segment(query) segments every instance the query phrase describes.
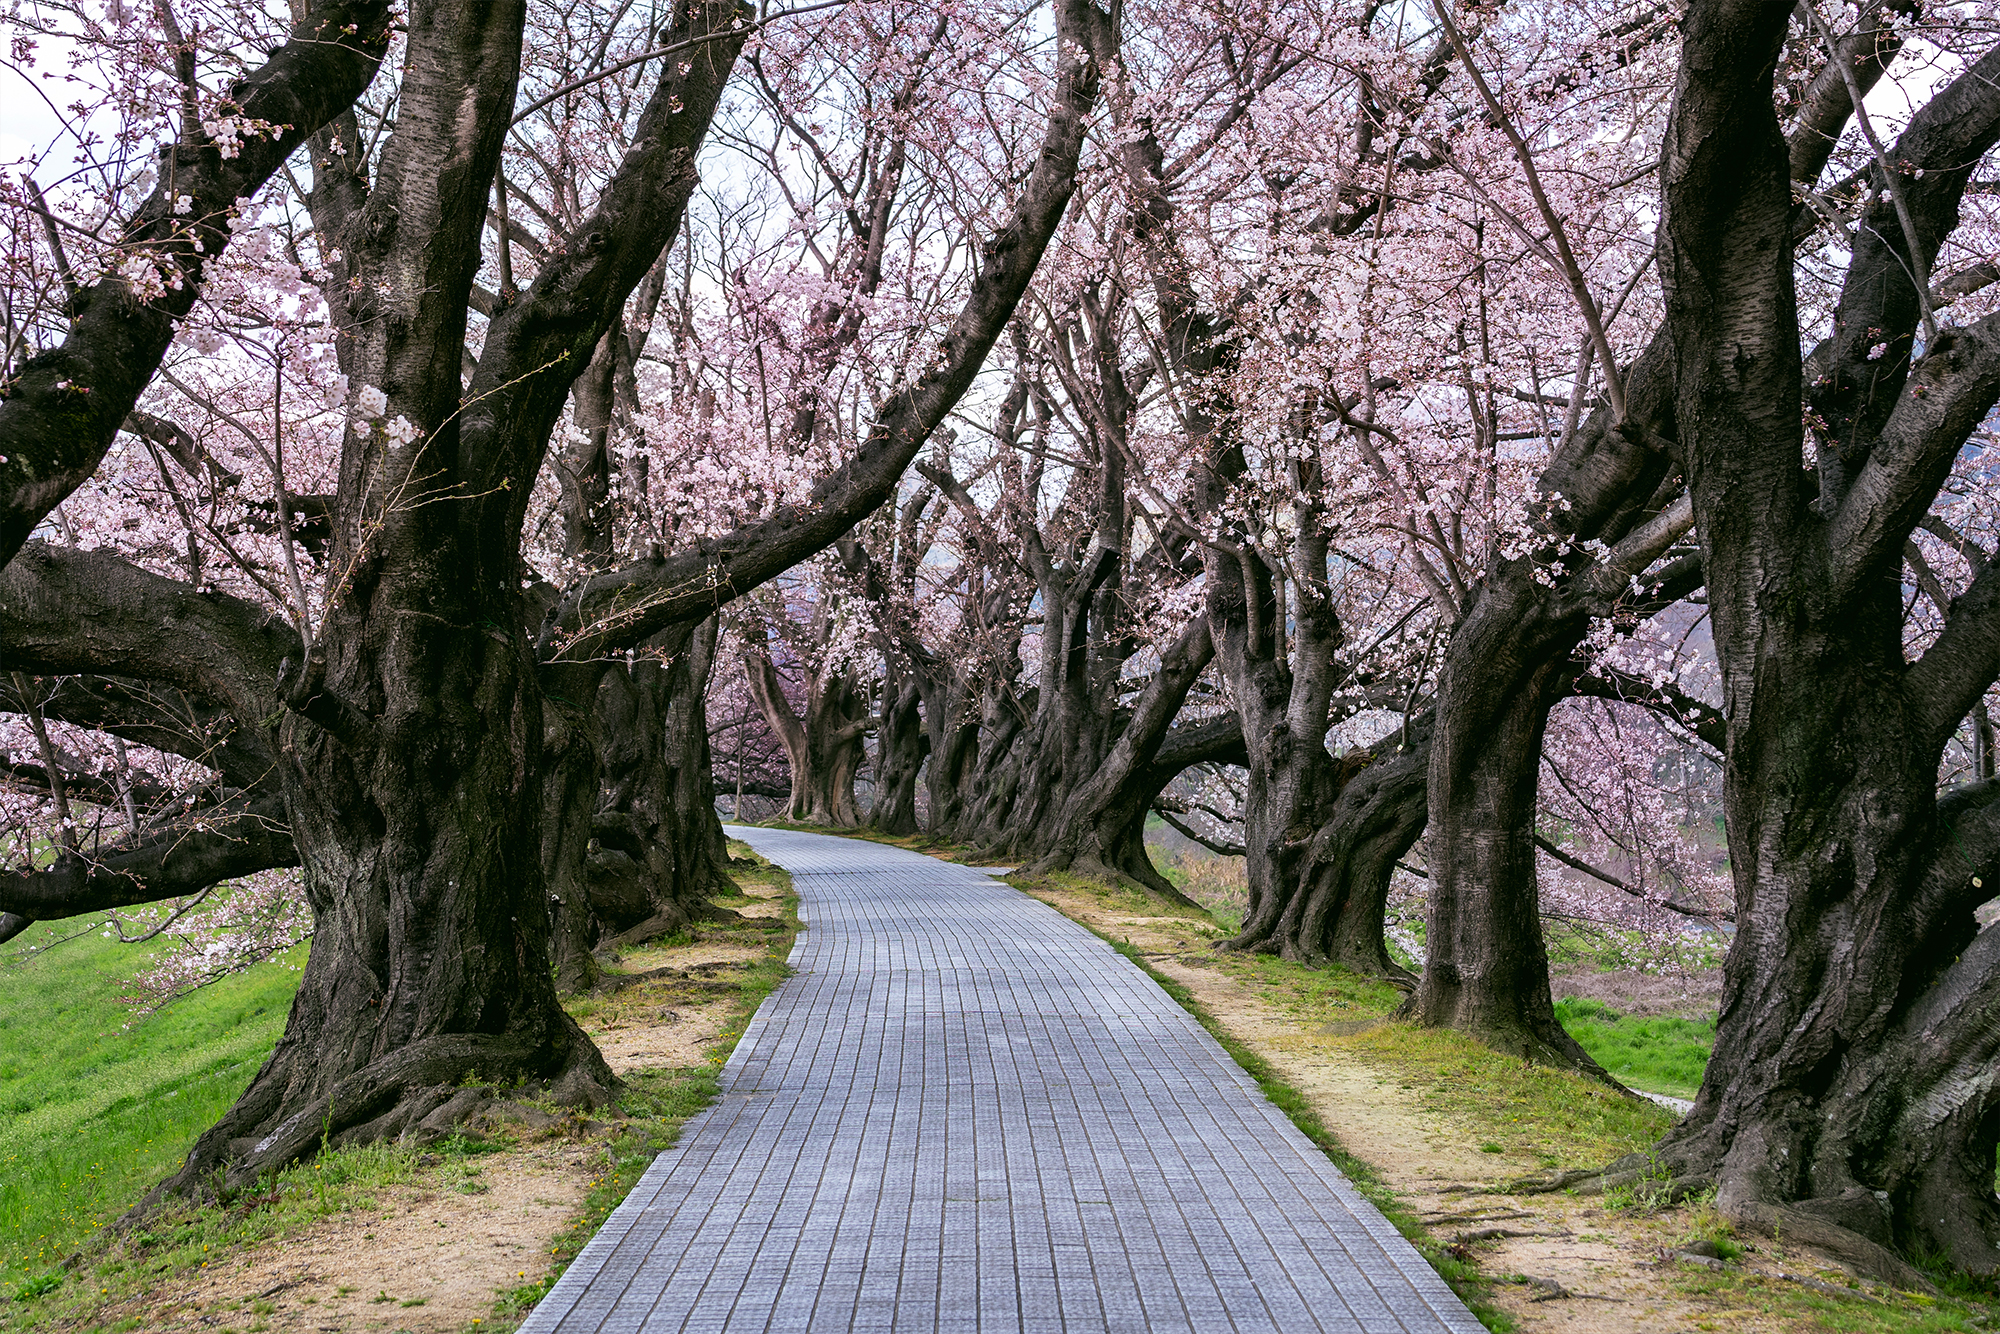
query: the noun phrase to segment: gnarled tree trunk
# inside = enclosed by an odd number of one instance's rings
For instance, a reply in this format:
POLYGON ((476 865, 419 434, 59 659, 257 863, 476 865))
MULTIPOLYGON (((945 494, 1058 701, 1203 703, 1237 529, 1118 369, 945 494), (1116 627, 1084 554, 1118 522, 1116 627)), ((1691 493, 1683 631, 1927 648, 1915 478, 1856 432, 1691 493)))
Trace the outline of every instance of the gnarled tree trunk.
POLYGON ((1395 866, 1424 832, 1428 813, 1427 778, 1434 714, 1426 711, 1364 753, 1334 761, 1332 779, 1336 795, 1321 808, 1318 825, 1298 855, 1292 878, 1263 900, 1256 899, 1231 947, 1272 953, 1316 966, 1334 965, 1407 985, 1416 979, 1389 956, 1384 932, 1388 889, 1395 866))
POLYGON ((2000 863, 2000 792, 1991 780, 1936 796, 1942 749, 2000 673, 2000 569, 1981 551, 1931 647, 1909 662, 1900 586, 1905 546, 1970 433, 2000 399, 2000 319, 1927 330, 1920 281, 1954 227, 1969 174, 2000 138, 2000 48, 1993 48, 1921 108, 1887 154, 1896 176, 1868 168, 1872 204, 1857 234, 1829 349, 1807 396, 1793 283, 1792 174, 1772 103, 1773 68, 1787 35, 1787 15, 1762 6, 1703 0, 1684 19, 1684 56, 1663 157, 1662 277, 1677 368, 1680 441, 1695 503, 1726 703, 1725 805, 1738 907, 1713 1055, 1695 1109, 1660 1146, 1660 1156, 1683 1181, 1715 1183, 1718 1208, 1740 1223, 1832 1249, 1856 1266, 1903 1283, 1922 1281, 1897 1255, 1935 1254, 1982 1274, 2000 1269, 2000 1207, 1992 1183, 2000 1104, 1992 1072, 2000 1049, 2000 943, 1972 917, 2000 863), (1815 479, 1802 470, 1804 419, 1811 418, 1821 462, 1815 479))
POLYGON ((1167 783, 1201 758, 1188 749, 1180 751, 1178 762, 1161 757, 1171 735, 1170 724, 1214 653, 1207 623, 1197 619, 1163 652, 1159 669, 1127 711, 1115 741, 1066 798, 1052 820, 1018 836, 1015 847, 1042 850, 1031 870, 1064 870, 1134 886, 1155 897, 1184 906, 1195 905, 1158 872, 1144 848, 1143 827, 1151 806, 1167 783))
POLYGON ((875 768, 875 793, 867 821, 870 826, 890 835, 908 835, 918 832, 916 797, 919 776, 930 745, 921 712, 921 691, 913 673, 891 673, 883 688, 882 721, 878 729, 875 768))
MULTIPOLYGON (((1540 1063, 1567 1066, 1608 1080, 1601 1068, 1555 1020, 1540 913, 1534 834, 1541 753, 1554 684, 1563 677, 1570 650, 1588 622, 1522 633, 1519 615, 1524 597, 1484 596, 1456 631, 1437 684, 1435 730, 1429 753, 1429 890, 1425 966, 1412 1008, 1420 1024, 1461 1029, 1494 1048, 1540 1063)), ((1488 585, 1505 580, 1507 571, 1493 570, 1488 585)), ((1514 572, 1514 582, 1530 582, 1525 572, 1514 572)))
POLYGON ((843 668, 824 671, 804 670, 804 709, 795 711, 769 654, 760 648, 746 648, 743 659, 752 696, 787 754, 791 775, 791 790, 785 813, 788 819, 838 827, 854 827, 860 823, 854 785, 864 754, 864 736, 871 722, 865 699, 852 672, 843 668))
POLYGON ((664 632, 651 647, 661 658, 646 657, 609 671, 599 691, 604 777, 603 795, 592 823, 593 841, 587 865, 594 901, 617 899, 624 909, 616 918, 599 911, 606 935, 630 944, 705 919, 731 919, 736 915, 709 902, 713 895, 734 893, 715 811, 705 703, 707 684, 714 662, 719 623, 712 619, 664 632))

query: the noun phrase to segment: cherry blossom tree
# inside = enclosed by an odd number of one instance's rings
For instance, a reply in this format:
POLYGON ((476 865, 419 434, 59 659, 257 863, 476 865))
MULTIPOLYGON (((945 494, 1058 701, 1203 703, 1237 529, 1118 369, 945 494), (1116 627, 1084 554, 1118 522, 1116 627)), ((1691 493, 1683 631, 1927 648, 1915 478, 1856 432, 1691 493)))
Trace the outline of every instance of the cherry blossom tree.
POLYGON ((1946 748, 2000 676, 2000 579, 1984 546, 1960 545, 1932 631, 1910 643, 1909 546, 1942 498, 1957 461, 2000 399, 2000 328, 1977 300, 1948 308, 1938 278, 1990 258, 1985 204, 1967 191, 2000 136, 2000 50, 1981 18, 1950 8, 1900 31, 1911 60, 1933 62, 1932 92, 1894 120, 1867 102, 1838 30, 1820 11, 1704 2, 1690 6, 1662 160, 1661 262, 1676 457, 1689 478, 1726 704, 1724 795, 1738 913, 1714 1054, 1696 1107, 1658 1149, 1678 1189, 1712 1182, 1721 1211, 1745 1225, 1831 1248, 1861 1268, 1908 1284, 1922 1281, 1901 1257, 1937 1253, 1974 1272, 1993 1272, 2000 1222, 1990 1168, 2000 1130, 1988 1077, 1994 1053, 1994 938, 1973 919, 2000 858, 2000 794, 1987 778, 1937 788, 1946 748), (1780 68, 1827 59, 1849 105, 1816 131, 1843 151, 1808 158, 1778 116, 1780 68), (1796 243, 1822 220, 1837 229, 1826 248, 1796 243), (1819 176, 1830 161, 1846 179, 1823 191, 1819 176))
MULTIPOLYGON (((175 686, 270 734, 279 790, 319 931, 284 1038, 241 1102, 200 1143, 166 1190, 199 1190, 220 1169, 235 1183, 324 1143, 395 1134, 440 1110, 435 1091, 474 1069, 490 1078, 546 1080, 559 1099, 595 1101, 613 1082, 594 1049, 554 1002, 544 864, 545 699, 592 700, 616 654, 709 619, 717 606, 833 541, 889 495, 908 460, 976 377, 1066 207, 1104 59, 1117 40, 1103 12, 1079 2, 1058 7, 1053 62, 1007 136, 981 144, 1029 168, 967 219, 952 285, 964 301, 941 345, 920 336, 852 452, 806 494, 758 506, 740 527, 581 570, 567 588, 524 578, 523 536, 550 444, 573 390, 675 233, 697 182, 692 161, 752 22, 729 4, 676 6, 669 22, 632 39, 629 147, 567 197, 539 199, 542 235, 517 236, 491 198, 521 201, 500 170, 505 142, 543 106, 581 91, 522 58, 529 14, 523 6, 421 6, 413 12, 391 123, 378 105, 315 134, 306 204, 327 284, 334 361, 345 380, 319 589, 300 596, 290 576, 263 592, 297 619, 273 617, 248 597, 206 592, 109 552, 36 542, 6 569, 0 599, 11 660, 41 674, 112 673, 175 686)), ((274 515, 285 528, 299 511, 281 486, 274 515)), ((280 566, 294 562, 297 533, 284 533, 280 566)))

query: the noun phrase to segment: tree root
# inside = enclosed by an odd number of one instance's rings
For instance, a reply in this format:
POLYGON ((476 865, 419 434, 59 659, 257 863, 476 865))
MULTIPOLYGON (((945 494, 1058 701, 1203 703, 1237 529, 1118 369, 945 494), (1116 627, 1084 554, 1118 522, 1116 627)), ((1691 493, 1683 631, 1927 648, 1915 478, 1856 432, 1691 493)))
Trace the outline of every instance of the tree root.
POLYGON ((1780 1243, 1809 1246, 1829 1256, 1861 1276, 1875 1279, 1897 1288, 1935 1295, 1938 1290, 1923 1274, 1888 1248, 1854 1231, 1793 1208, 1756 1201, 1738 1201, 1721 1206, 1721 1212, 1736 1228, 1757 1233, 1780 1243))
POLYGON ((621 1085, 593 1044, 582 1038, 551 1076, 546 1053, 520 1041, 482 1035, 446 1034, 418 1040, 340 1079, 328 1093, 295 1104, 283 1095, 299 1056, 273 1056, 237 1105, 199 1139, 182 1167, 117 1221, 121 1229, 140 1221, 169 1200, 218 1198, 250 1187, 265 1175, 312 1157, 324 1148, 360 1145, 408 1135, 435 1139, 494 1104, 494 1089, 465 1083, 471 1077, 531 1080, 548 1075, 547 1097, 562 1106, 593 1109, 609 1104, 621 1085))
MULTIPOLYGON (((1860 1275, 1900 1288, 1934 1295, 1937 1289, 1924 1275, 1890 1249, 1859 1233, 1797 1208, 1756 1200, 1730 1199, 1726 1190, 1716 1208, 1736 1229, 1817 1250, 1860 1275)), ((1530 1195, 1566 1190, 1579 1195, 1597 1195, 1615 1189, 1657 1182, 1657 1189, 1648 1193, 1661 1204, 1674 1204, 1717 1186, 1715 1177, 1696 1172, 1677 1172, 1673 1165, 1647 1154, 1629 1154, 1602 1168, 1525 1177, 1503 1183, 1495 1189, 1507 1194, 1530 1195)))
POLYGON ((1655 1183, 1658 1188, 1647 1193, 1663 1205, 1676 1204, 1715 1185, 1713 1178, 1698 1174, 1662 1175, 1663 1163, 1647 1154, 1627 1154, 1605 1167, 1527 1176, 1502 1183, 1496 1189, 1505 1194, 1530 1195, 1569 1191, 1578 1195, 1599 1195, 1624 1187, 1637 1187, 1648 1182, 1655 1183))

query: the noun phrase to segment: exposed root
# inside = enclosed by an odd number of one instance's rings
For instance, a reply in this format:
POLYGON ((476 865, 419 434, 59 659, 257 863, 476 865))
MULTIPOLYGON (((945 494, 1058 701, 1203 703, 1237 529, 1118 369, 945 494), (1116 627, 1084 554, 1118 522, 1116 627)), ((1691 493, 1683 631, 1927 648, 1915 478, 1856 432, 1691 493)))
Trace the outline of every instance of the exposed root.
POLYGON ((1756 1201, 1734 1201, 1720 1205, 1720 1212, 1737 1228, 1767 1236, 1781 1243, 1809 1246, 1829 1256, 1860 1275, 1900 1288, 1934 1295, 1938 1290, 1922 1273, 1887 1248, 1857 1232, 1793 1208, 1756 1201))
MULTIPOLYGON (((1757 1200, 1732 1199, 1726 1189, 1717 1203, 1718 1210, 1736 1229, 1761 1235, 1781 1243, 1811 1247, 1861 1275, 1903 1289, 1935 1294, 1935 1286, 1919 1271, 1888 1248, 1862 1234, 1800 1209, 1757 1200)), ((1496 1189, 1512 1195, 1534 1195, 1566 1190, 1579 1195, 1597 1195, 1623 1187, 1639 1188, 1658 1205, 1672 1205, 1716 1187, 1716 1177, 1688 1170, 1651 1154, 1629 1154, 1600 1169, 1564 1172, 1521 1178, 1503 1183, 1496 1189)))
POLYGON ((297 1103, 284 1096, 299 1057, 275 1054, 236 1106, 198 1140, 182 1169, 160 1184, 116 1224, 128 1228, 171 1198, 218 1198, 250 1187, 266 1174, 309 1159, 324 1148, 353 1146, 398 1138, 436 1139, 495 1105, 496 1089, 466 1082, 483 1076, 509 1083, 547 1078, 548 1099, 567 1107, 594 1109, 610 1103, 621 1084, 587 1038, 573 1045, 566 1060, 551 1073, 547 1053, 506 1037, 449 1034, 421 1039, 339 1080, 329 1092, 297 1103))
POLYGON ((1558 1281, 1522 1273, 1518 1279, 1532 1290, 1529 1302, 1570 1299, 1623 1302, 1624 1299, 1606 1295, 1581 1292, 1566 1287, 1558 1281))
MULTIPOLYGON (((740 926, 753 923, 755 919, 702 898, 689 905, 669 904, 626 930, 600 940, 593 951, 599 954, 606 954, 641 945, 699 923, 706 923, 724 926, 740 926)), ((732 884, 729 892, 737 892, 732 884)))
POLYGON ((693 919, 688 914, 677 908, 656 913, 627 930, 599 941, 593 953, 607 955, 623 949, 635 947, 689 926, 693 919))
POLYGON ((1503 1183, 1498 1189, 1510 1194, 1529 1195, 1568 1191, 1577 1195, 1600 1195, 1616 1189, 1629 1187, 1641 1190, 1649 1201, 1660 1206, 1672 1205, 1710 1189, 1715 1183, 1713 1178, 1697 1174, 1673 1175, 1661 1161, 1645 1154, 1629 1154, 1602 1168, 1530 1176, 1503 1183))

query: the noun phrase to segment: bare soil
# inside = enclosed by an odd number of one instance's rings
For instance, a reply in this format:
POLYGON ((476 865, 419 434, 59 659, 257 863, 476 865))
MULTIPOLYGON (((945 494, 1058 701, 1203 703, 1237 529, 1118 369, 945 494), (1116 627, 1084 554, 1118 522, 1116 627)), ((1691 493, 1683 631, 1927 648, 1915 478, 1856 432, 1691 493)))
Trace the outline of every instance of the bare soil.
POLYGON ((163 1331, 323 1331, 327 1334, 441 1334, 483 1327, 500 1292, 543 1276, 549 1262, 549 1242, 573 1220, 589 1187, 597 1156, 586 1142, 524 1144, 511 1152, 474 1159, 477 1174, 464 1183, 481 1193, 429 1186, 377 1188, 375 1209, 327 1216, 299 1235, 214 1261, 195 1275, 169 1283, 132 1302, 98 1311, 93 1319, 113 1326, 127 1316, 141 1319, 140 1329, 163 1331))

